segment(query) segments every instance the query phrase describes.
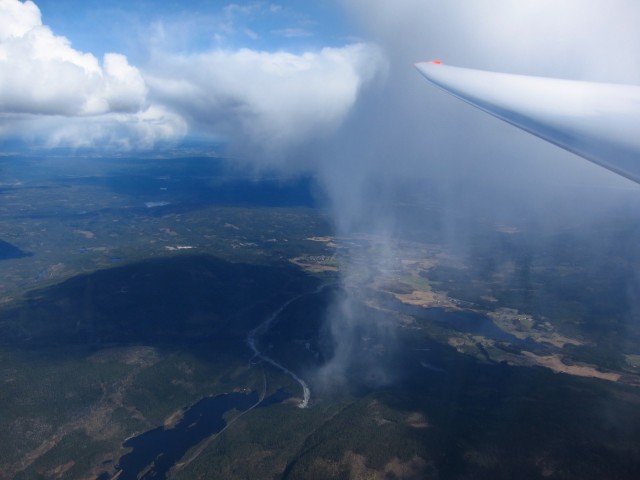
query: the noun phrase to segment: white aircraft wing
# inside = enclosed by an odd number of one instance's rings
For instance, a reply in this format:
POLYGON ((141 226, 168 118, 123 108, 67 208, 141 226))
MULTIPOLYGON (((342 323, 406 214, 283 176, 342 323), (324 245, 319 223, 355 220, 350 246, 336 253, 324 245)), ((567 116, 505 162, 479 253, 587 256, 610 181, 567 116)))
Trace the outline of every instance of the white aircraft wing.
POLYGON ((417 63, 416 68, 432 83, 462 100, 488 113, 634 181, 640 184, 640 86, 596 83, 491 72, 444 65, 439 61, 417 63))

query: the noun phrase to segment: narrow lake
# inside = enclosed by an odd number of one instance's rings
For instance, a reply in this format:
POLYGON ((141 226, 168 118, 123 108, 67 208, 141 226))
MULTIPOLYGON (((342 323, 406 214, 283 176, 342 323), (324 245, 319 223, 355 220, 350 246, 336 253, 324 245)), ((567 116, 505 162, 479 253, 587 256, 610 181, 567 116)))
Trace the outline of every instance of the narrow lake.
MULTIPOLYGON (((256 392, 249 393, 230 393, 202 399, 187 410, 181 420, 172 428, 159 427, 127 440, 123 445, 134 450, 120 458, 118 467, 120 471, 119 480, 153 479, 165 479, 167 474, 173 465, 181 459, 188 450, 210 436, 222 430, 227 425, 222 415, 233 409, 240 411, 245 411, 257 403, 259 398, 256 392)), ((281 390, 264 399, 260 406, 272 405, 281 402, 290 396, 281 390)), ((102 476, 98 478, 109 478, 102 476)))

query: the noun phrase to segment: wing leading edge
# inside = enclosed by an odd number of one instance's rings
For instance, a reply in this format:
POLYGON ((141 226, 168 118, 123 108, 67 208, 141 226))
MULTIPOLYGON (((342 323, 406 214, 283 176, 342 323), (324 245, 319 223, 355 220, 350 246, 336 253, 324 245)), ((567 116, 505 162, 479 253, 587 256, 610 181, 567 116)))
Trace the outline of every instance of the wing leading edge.
POLYGON ((596 83, 500 73, 449 66, 434 61, 417 63, 416 68, 432 83, 458 98, 488 113, 636 182, 640 183, 640 86, 596 83))

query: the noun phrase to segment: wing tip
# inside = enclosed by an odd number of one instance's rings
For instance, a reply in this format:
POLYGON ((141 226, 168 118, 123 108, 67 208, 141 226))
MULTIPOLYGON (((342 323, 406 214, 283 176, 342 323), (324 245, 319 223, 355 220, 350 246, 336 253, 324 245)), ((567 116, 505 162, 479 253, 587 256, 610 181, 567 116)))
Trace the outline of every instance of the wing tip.
POLYGON ((414 64, 416 66, 423 64, 442 65, 442 61, 437 59, 436 60, 424 61, 419 61, 414 64))

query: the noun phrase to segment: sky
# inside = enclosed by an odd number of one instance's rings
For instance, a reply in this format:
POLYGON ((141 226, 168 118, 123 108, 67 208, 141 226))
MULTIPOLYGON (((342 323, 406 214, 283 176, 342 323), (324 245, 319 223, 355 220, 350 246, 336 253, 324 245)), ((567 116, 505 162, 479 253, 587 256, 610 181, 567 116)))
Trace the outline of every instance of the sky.
POLYGON ((124 152, 161 151, 192 139, 225 143, 230 153, 258 168, 274 166, 332 176, 332 159, 350 152, 346 168, 376 170, 390 166, 393 176, 421 171, 433 178, 480 165, 478 175, 498 169, 510 180, 522 178, 511 160, 517 155, 525 175, 544 176, 548 168, 557 176, 595 177, 599 181, 617 181, 579 160, 447 98, 420 79, 411 65, 416 61, 437 58, 451 64, 482 69, 583 80, 640 84, 640 49, 636 37, 640 6, 631 0, 572 0, 474 1, 402 0, 397 2, 353 0, 220 2, 214 0, 110 2, 66 0, 0 0, 0 136, 4 150, 62 147, 124 152), (399 152, 403 162, 385 162, 384 158, 399 152))
POLYGON ((335 9, 320 2, 316 5, 260 2, 234 3, 204 1, 184 2, 21 2, 17 0, 0 1, 0 65, 5 73, 0 80, 0 139, 23 140, 24 146, 87 148, 127 151, 160 149, 190 136, 224 140, 242 128, 257 143, 270 143, 275 151, 335 128, 353 105, 360 87, 374 74, 377 67, 368 65, 374 47, 348 38, 335 9))
MULTIPOLYGON (((0 141, 32 148, 67 147, 127 151, 158 150, 194 137, 227 142, 243 158, 256 157, 259 150, 267 164, 296 164, 309 148, 317 152, 319 143, 342 146, 341 134, 357 135, 344 125, 350 121, 365 123, 370 136, 377 128, 385 140, 392 131, 401 131, 408 141, 400 145, 384 140, 392 149, 421 147, 427 137, 430 151, 460 158, 445 130, 488 137, 485 148, 493 148, 497 138, 504 146, 498 154, 511 155, 510 142, 519 150, 522 136, 493 122, 444 98, 420 80, 411 65, 419 59, 442 58, 445 62, 475 68, 576 79, 640 84, 640 65, 635 28, 640 15, 640 6, 629 0, 552 1, 548 0, 451 2, 406 0, 396 2, 353 0, 224 2, 209 0, 195 0, 191 2, 42 0, 38 1, 0 0, 0 141), (358 117, 361 102, 388 110, 384 118, 358 117)), ((411 151, 409 162, 425 162, 411 151)))
MULTIPOLYGON (((441 205, 451 232, 449 241, 465 249, 467 219, 481 217, 497 223, 529 220, 551 230, 570 221, 597 222, 612 211, 638 198, 638 185, 461 103, 429 85, 412 66, 417 61, 435 59, 462 67, 599 82, 640 85, 640 3, 635 0, 403 0, 246 1, 141 1, 0 0, 0 154, 37 150, 41 155, 61 147, 79 152, 157 154, 196 141, 204 151, 224 145, 225 154, 256 174, 266 170, 292 175, 313 175, 323 191, 336 234, 349 234, 365 228, 389 240, 385 255, 378 258, 380 270, 395 254, 390 240, 401 227, 390 206, 401 196, 430 196, 441 205)), ((334 330, 343 334, 358 323, 345 312, 334 330)), ((345 283, 359 275, 345 267, 345 283)), ((335 309, 354 312, 347 302, 335 309)))

